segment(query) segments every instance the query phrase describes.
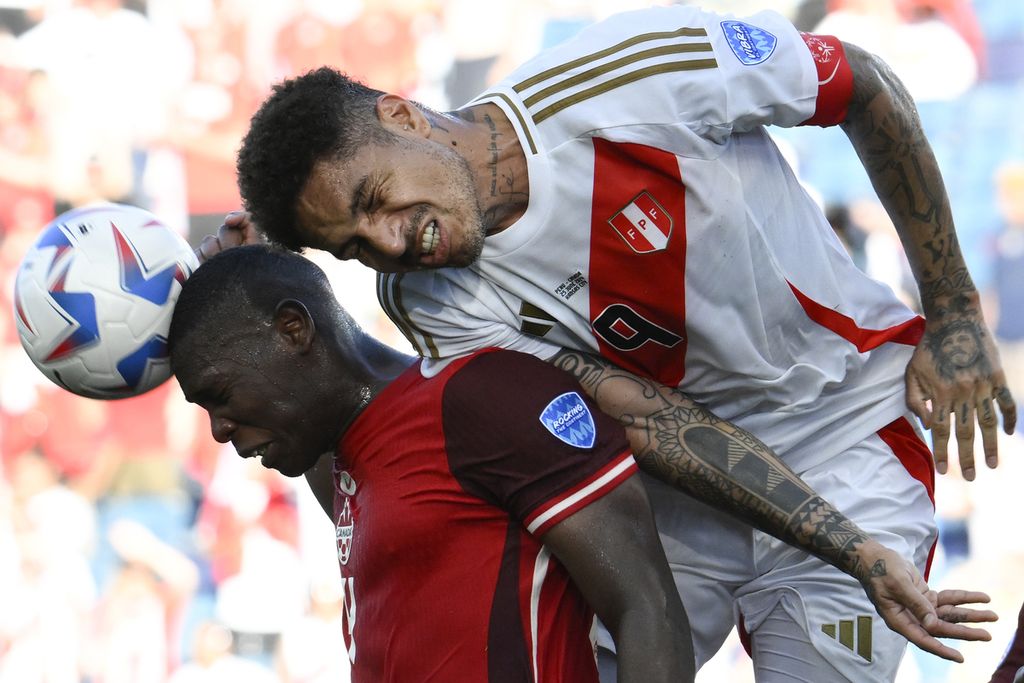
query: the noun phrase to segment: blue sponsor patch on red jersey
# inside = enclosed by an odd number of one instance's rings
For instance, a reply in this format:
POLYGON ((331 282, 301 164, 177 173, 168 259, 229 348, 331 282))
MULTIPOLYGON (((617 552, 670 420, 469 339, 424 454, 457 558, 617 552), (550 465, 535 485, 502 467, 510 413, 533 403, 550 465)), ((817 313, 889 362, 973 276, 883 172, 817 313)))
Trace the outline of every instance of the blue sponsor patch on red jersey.
POLYGON ((542 412, 539 418, 541 422, 549 432, 562 441, 572 446, 582 448, 590 448, 594 445, 596 438, 596 429, 592 414, 580 395, 575 392, 568 392, 557 397, 550 402, 542 412))
POLYGON ((739 21, 722 21, 721 25, 726 39, 730 47, 742 64, 753 65, 761 63, 768 59, 774 51, 778 41, 773 34, 761 28, 739 21))

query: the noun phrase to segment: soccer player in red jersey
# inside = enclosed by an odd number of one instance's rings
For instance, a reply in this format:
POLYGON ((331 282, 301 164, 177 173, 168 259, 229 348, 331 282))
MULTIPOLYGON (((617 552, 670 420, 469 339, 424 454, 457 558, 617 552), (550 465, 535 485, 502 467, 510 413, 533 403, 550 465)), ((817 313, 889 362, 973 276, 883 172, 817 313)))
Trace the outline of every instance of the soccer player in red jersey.
POLYGON ((620 681, 693 681, 695 668, 688 626, 623 429, 596 409, 570 375, 529 355, 495 349, 456 360, 428 379, 420 373, 419 362, 366 336, 337 303, 323 272, 303 256, 262 246, 228 250, 197 270, 186 283, 176 306, 169 340, 173 369, 187 398, 209 412, 213 437, 289 476, 303 475, 334 524, 344 592, 344 635, 355 681, 376 683, 426 681, 595 683, 598 679, 593 632, 595 612, 610 630, 618 647, 620 681))
MULTIPOLYGON (((239 188, 254 221, 270 239, 291 248, 316 247, 377 269, 380 303, 422 356, 425 373, 467 354, 492 346, 525 352, 577 373, 586 385, 621 378, 618 367, 652 382, 632 401, 598 403, 626 426, 646 480, 659 531, 691 620, 698 666, 712 657, 737 623, 749 634, 758 682, 887 683, 894 678, 908 639, 944 657, 960 657, 933 637, 948 628, 929 607, 924 580, 935 538, 932 455, 916 422, 933 431, 934 459, 943 471, 953 424, 965 478, 973 478, 975 429, 980 429, 988 466, 996 465, 999 412, 1007 433, 1014 431, 1015 406, 959 247, 941 175, 908 92, 882 61, 832 36, 800 34, 784 16, 768 11, 748 17, 716 14, 685 3, 617 14, 538 54, 464 107, 443 113, 358 83, 326 67, 279 85, 256 114, 239 154, 239 188), (770 126, 841 126, 859 157, 909 256, 926 317, 921 317, 855 266, 768 132, 770 126)), ((234 217, 221 233, 244 232, 246 219, 234 217)))

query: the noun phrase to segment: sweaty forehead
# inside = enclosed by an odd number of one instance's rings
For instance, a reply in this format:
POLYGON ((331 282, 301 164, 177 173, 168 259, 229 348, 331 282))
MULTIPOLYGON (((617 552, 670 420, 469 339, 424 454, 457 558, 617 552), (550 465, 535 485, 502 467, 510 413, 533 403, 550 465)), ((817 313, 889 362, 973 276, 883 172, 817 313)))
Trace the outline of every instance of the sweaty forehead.
POLYGON ((355 185, 348 170, 338 164, 327 161, 319 161, 314 166, 298 198, 297 214, 301 224, 310 225, 335 220, 351 211, 351 200, 355 185))
POLYGON ((190 356, 184 362, 175 364, 175 376, 187 400, 194 403, 208 403, 230 379, 224 367, 231 368, 216 363, 211 359, 194 356, 190 356))
POLYGON ((214 378, 215 372, 212 359, 208 358, 192 345, 179 345, 172 352, 172 365, 175 376, 182 388, 187 394, 191 391, 200 387, 214 378))

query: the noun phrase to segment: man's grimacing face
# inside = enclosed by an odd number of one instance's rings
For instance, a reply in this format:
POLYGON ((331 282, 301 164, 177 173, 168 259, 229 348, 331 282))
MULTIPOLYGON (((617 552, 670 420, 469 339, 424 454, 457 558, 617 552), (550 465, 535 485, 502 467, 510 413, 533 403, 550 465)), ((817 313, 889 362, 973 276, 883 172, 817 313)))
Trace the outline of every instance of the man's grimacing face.
POLYGON ((391 144, 367 143, 345 164, 322 161, 316 164, 298 201, 297 212, 304 244, 325 250, 342 260, 355 259, 379 272, 399 272, 418 269, 468 266, 478 258, 483 247, 484 231, 482 213, 476 196, 472 173, 462 157, 443 146, 421 138, 401 138, 391 144))
POLYGON ((261 457, 263 467, 276 469, 286 476, 299 476, 315 464, 320 455, 336 448, 339 421, 309 396, 309 386, 304 373, 295 372, 292 358, 274 349, 250 352, 229 346, 224 348, 186 350, 175 354, 190 360, 175 364, 175 373, 186 399, 201 406, 209 414, 212 435, 220 443, 231 443, 241 457, 261 457))

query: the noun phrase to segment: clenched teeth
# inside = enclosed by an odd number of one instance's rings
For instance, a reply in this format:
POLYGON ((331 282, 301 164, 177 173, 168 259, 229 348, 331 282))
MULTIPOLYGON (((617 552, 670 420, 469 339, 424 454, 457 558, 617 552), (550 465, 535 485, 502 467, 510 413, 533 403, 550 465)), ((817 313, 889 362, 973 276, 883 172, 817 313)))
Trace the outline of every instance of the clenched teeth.
POLYGON ((439 237, 436 221, 430 221, 425 228, 423 232, 421 244, 421 255, 428 255, 432 254, 438 243, 439 237))

